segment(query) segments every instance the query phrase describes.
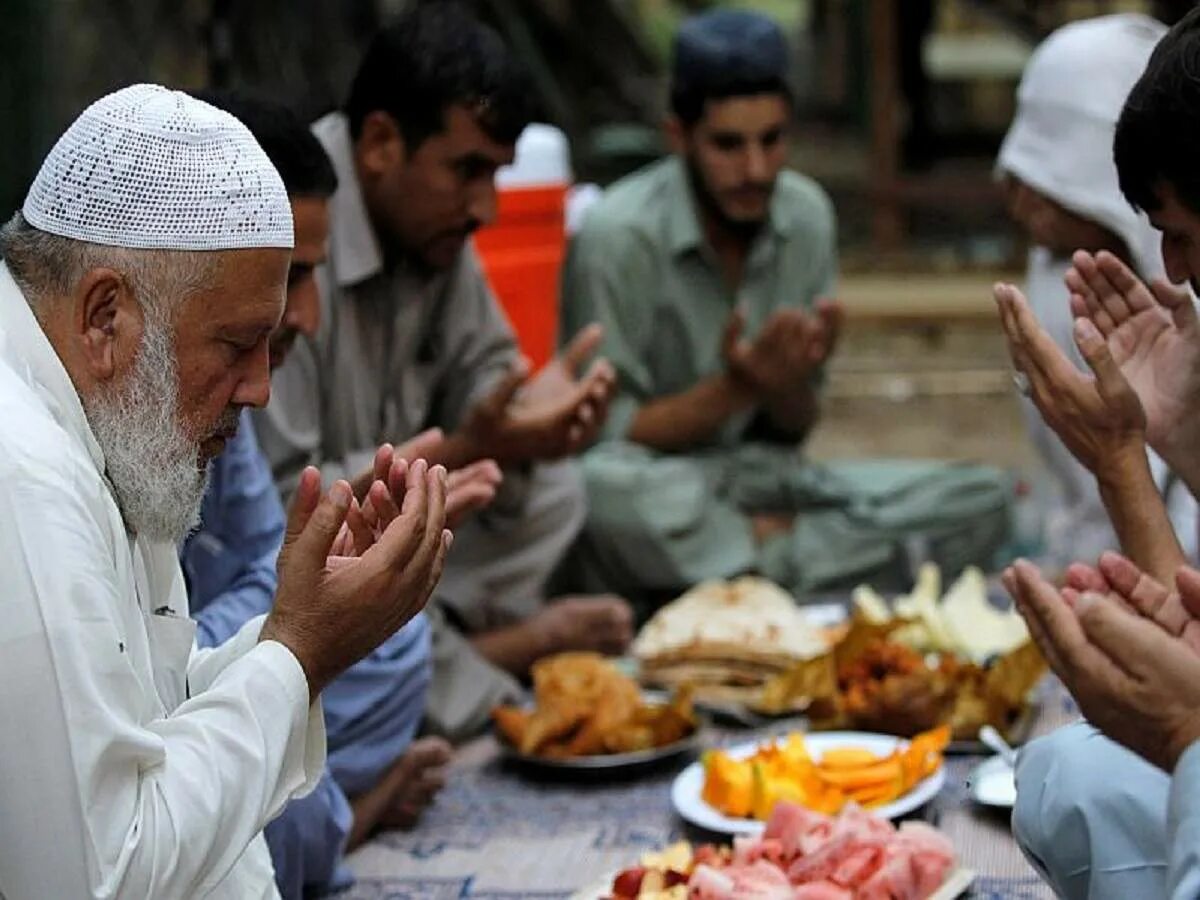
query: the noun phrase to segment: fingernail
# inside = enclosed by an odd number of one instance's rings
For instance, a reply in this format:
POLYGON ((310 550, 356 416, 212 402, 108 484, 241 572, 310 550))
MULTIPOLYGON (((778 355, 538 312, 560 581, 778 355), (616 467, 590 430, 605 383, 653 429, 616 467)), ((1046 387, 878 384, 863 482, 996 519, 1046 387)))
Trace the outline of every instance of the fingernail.
POLYGON ((337 507, 342 508, 348 508, 353 496, 349 485, 344 481, 340 480, 335 482, 331 489, 331 498, 337 507))
POLYGON ((438 481, 444 485, 446 482, 448 473, 445 467, 439 464, 434 466, 432 470, 438 481))
POLYGON ((1088 591, 1080 594, 1077 599, 1075 605, 1076 611, 1081 614, 1089 610, 1103 599, 1093 591, 1088 591))
POLYGON ((443 529, 443 538, 446 550, 449 550, 454 541, 454 533, 448 529, 443 529))

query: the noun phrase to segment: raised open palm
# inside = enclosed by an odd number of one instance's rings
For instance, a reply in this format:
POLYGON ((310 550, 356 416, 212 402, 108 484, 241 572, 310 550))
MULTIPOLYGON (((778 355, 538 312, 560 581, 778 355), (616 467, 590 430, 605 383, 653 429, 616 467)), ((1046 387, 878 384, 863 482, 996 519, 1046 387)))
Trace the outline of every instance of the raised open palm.
POLYGON ((1073 258, 1073 267, 1066 275, 1074 315, 1092 320, 1107 341, 1111 355, 1138 396, 1147 416, 1147 442, 1171 463, 1200 435, 1200 352, 1200 324, 1189 293, 1157 280, 1147 287, 1119 258, 1105 251, 1094 256, 1081 250, 1073 258))

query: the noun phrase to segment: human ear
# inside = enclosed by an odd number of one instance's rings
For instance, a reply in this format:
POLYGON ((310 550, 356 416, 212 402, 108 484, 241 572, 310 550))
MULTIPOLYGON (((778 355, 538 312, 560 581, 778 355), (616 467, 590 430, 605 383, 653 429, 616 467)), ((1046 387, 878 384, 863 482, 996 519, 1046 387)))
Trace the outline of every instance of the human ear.
POLYGON ((364 118, 356 146, 357 154, 360 164, 370 174, 379 175, 405 164, 407 156, 406 145, 397 122, 391 115, 383 111, 373 111, 364 118))
POLYGON ((114 270, 102 267, 88 271, 76 286, 72 296, 74 309, 72 321, 73 338, 79 350, 79 357, 94 379, 101 382, 111 380, 134 354, 133 349, 139 343, 143 325, 142 310, 126 279, 114 270))

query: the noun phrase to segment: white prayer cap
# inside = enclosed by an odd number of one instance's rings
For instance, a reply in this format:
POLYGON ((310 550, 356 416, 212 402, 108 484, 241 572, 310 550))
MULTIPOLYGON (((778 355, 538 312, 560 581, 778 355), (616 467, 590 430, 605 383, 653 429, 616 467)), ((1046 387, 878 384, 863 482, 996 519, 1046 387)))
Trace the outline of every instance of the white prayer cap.
POLYGON ((1142 276, 1151 278, 1162 270, 1158 236, 1144 215, 1135 211, 1121 193, 1113 155, 1115 128, 1126 99, 1143 72, 1156 45, 1167 32, 1166 25, 1139 14, 1116 14, 1075 22, 1058 29, 1038 46, 1025 69, 1018 92, 1018 109, 999 153, 997 172, 1011 174, 1065 208, 1111 230, 1125 242, 1142 276))
POLYGON ((109 94, 90 105, 62 135, 41 166, 21 209, 26 220, 36 228, 61 236, 104 245, 138 249, 217 250, 272 247, 290 249, 295 245, 291 209, 281 177, 249 131, 236 117, 183 93, 141 83, 109 94))

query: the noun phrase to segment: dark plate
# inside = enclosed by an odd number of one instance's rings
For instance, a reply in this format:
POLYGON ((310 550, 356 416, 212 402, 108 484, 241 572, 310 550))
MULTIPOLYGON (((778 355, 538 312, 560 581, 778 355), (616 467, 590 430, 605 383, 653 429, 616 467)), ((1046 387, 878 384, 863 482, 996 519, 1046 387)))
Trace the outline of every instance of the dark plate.
MULTIPOLYGON (((708 725, 707 719, 697 710, 695 728, 691 734, 676 742, 651 749, 623 753, 557 758, 522 753, 497 732, 496 737, 504 758, 522 767, 552 773, 566 774, 605 773, 613 774, 630 773, 654 768, 676 758, 699 751, 703 746, 704 733, 708 725)), ((666 693, 648 690, 642 692, 646 703, 665 703, 669 697, 666 693)))
POLYGON ((561 773, 566 772, 604 772, 614 774, 631 772, 654 767, 668 760, 698 751, 702 745, 703 724, 698 724, 696 730, 690 735, 679 741, 660 747, 633 752, 562 758, 552 758, 522 753, 502 738, 498 739, 504 757, 525 767, 561 773))

